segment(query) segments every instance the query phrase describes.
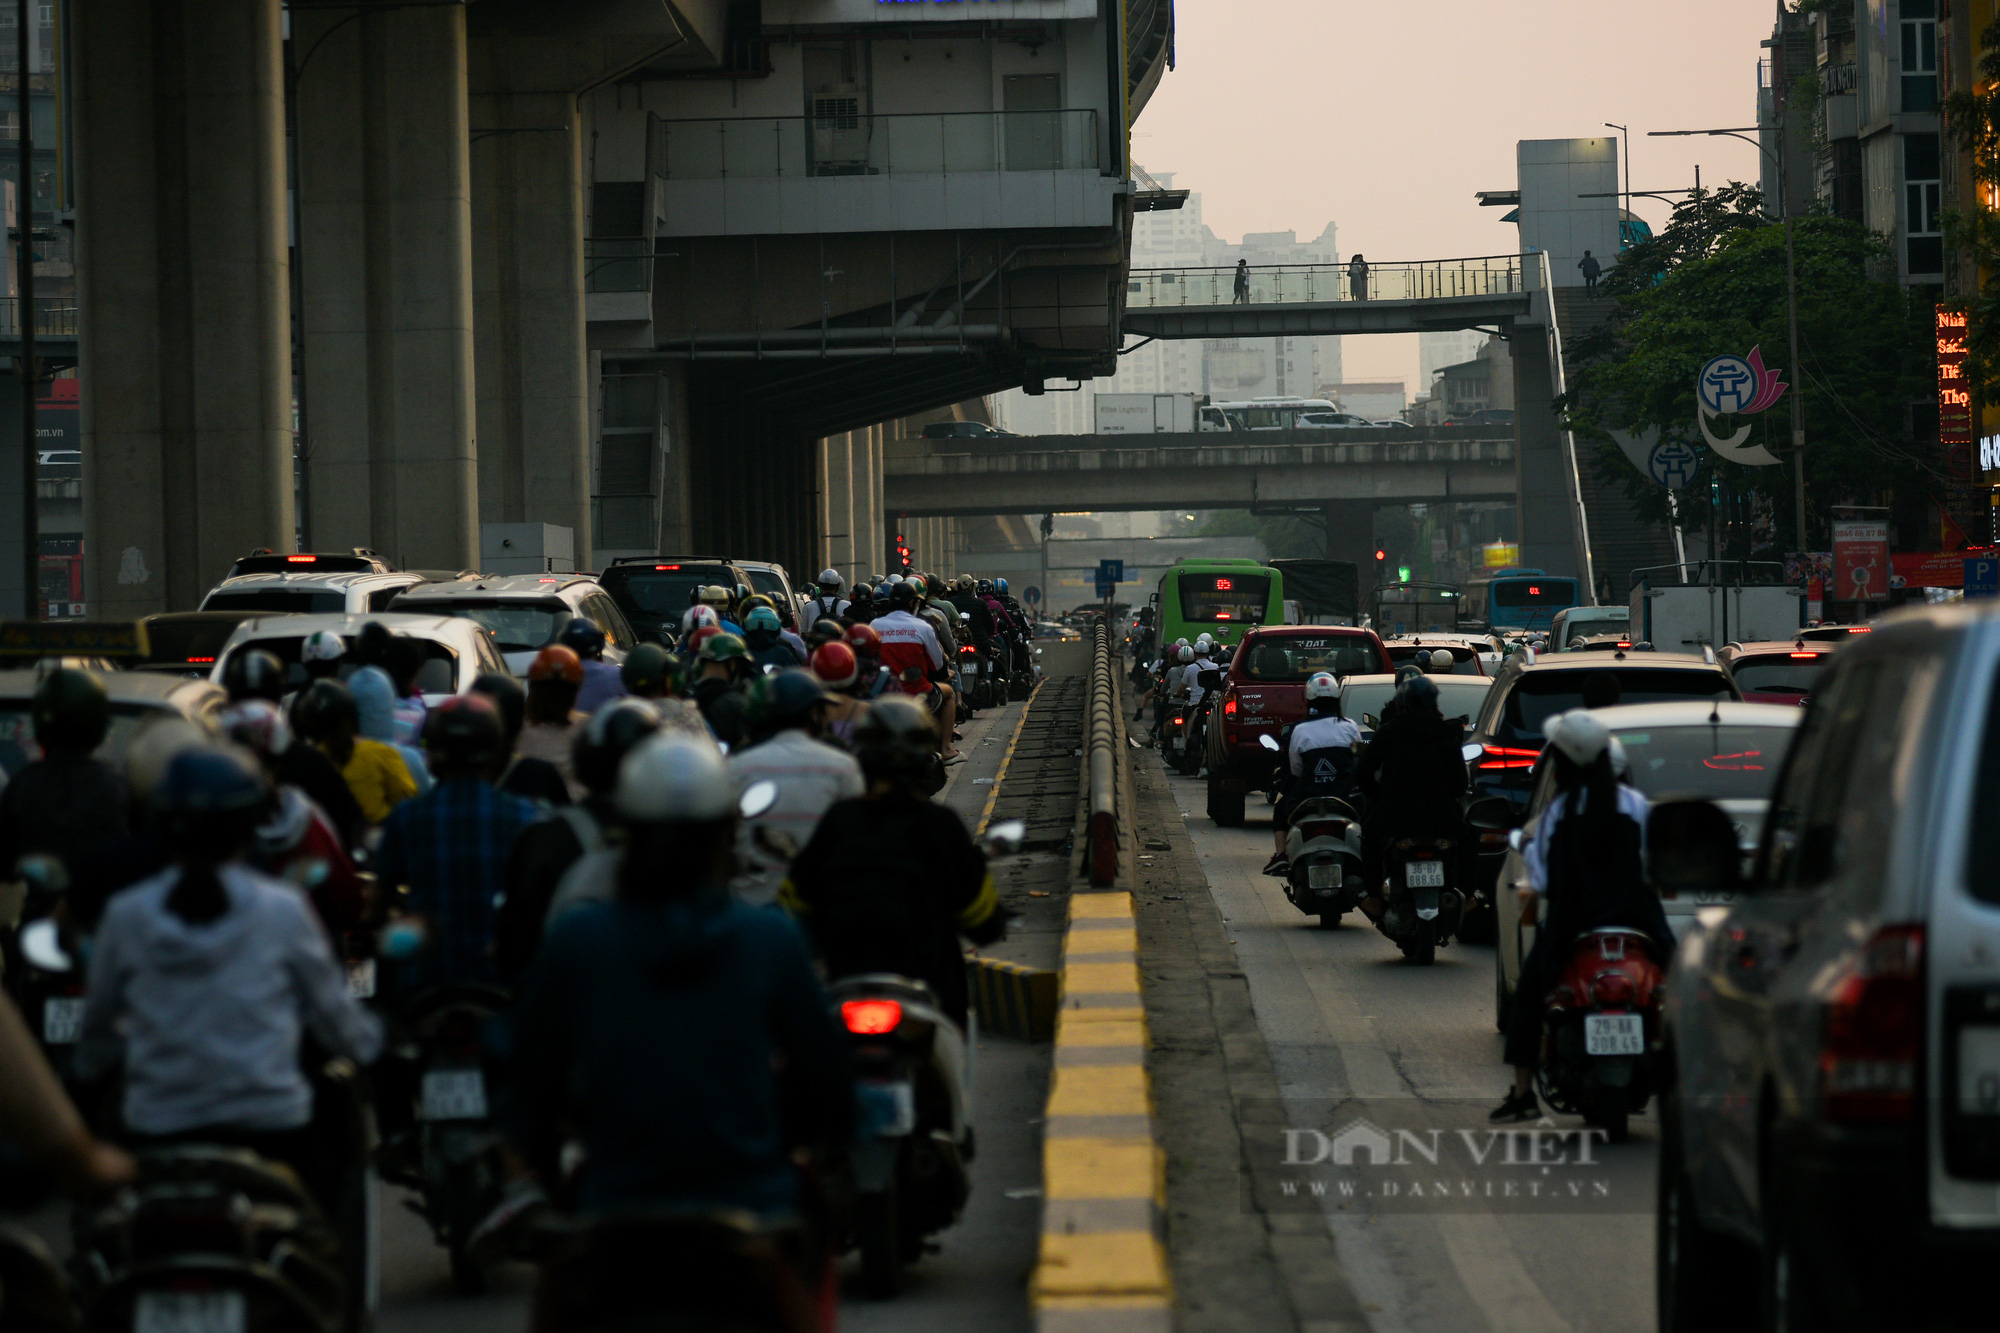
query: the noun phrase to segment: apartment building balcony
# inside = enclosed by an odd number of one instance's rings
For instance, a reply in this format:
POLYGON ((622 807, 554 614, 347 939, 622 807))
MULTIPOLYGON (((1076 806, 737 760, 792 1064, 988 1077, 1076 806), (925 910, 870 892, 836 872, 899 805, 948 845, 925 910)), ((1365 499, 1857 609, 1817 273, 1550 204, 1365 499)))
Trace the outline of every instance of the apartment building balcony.
POLYGON ((1119 183, 1102 174, 1097 111, 1087 109, 909 114, 864 114, 857 109, 828 115, 658 121, 651 140, 652 174, 660 181, 659 234, 701 236, 1110 226, 1119 183))

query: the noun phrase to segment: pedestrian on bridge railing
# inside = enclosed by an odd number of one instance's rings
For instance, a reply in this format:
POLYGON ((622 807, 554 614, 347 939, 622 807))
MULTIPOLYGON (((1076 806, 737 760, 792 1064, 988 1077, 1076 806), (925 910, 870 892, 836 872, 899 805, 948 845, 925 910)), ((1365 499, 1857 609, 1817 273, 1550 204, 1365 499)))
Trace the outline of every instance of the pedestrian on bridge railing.
POLYGON ((1357 253, 1351 259, 1348 265, 1348 275, 1350 290, 1350 300, 1363 301, 1369 298, 1367 289, 1369 268, 1362 254, 1357 253))
POLYGON ((1246 259, 1239 259, 1234 276, 1234 293, 1233 304, 1250 304, 1250 277, 1246 259))

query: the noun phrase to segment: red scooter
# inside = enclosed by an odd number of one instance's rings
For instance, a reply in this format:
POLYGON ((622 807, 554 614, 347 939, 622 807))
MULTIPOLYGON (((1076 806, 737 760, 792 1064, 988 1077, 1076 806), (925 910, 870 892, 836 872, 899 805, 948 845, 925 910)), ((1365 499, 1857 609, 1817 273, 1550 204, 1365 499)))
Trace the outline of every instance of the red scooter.
POLYGON ((1660 1016, 1665 974, 1648 936, 1640 931, 1615 927, 1586 931, 1572 944, 1565 972, 1546 997, 1543 1055, 1536 1080, 1543 1102, 1560 1113, 1581 1115, 1587 1123, 1604 1128, 1613 1143, 1627 1138, 1629 1115, 1642 1111, 1656 1088, 1660 1016))

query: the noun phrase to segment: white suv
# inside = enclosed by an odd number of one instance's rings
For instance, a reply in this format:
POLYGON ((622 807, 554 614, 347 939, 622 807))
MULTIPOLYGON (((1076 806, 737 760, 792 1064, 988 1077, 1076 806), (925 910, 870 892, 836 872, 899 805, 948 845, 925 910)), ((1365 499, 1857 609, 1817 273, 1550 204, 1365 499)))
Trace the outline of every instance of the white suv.
POLYGON ((429 705, 466 692, 478 675, 502 673, 507 668, 486 629, 466 618, 389 613, 381 614, 272 615, 248 619, 236 628, 219 654, 210 679, 220 684, 232 655, 251 646, 273 652, 287 668, 289 688, 302 688, 307 679, 300 659, 304 641, 315 633, 328 630, 338 635, 349 649, 365 623, 378 622, 391 633, 416 639, 424 645, 427 659, 417 678, 417 688, 429 705))
POLYGON ((341 614, 364 614, 385 610, 401 592, 429 583, 424 575, 411 572, 322 572, 303 565, 298 572, 252 573, 229 577, 209 592, 198 609, 204 611, 240 611, 264 613, 341 614))
POLYGON ((593 575, 585 574, 481 576, 404 590, 393 602, 394 611, 469 618, 489 632, 513 674, 523 677, 538 651, 556 639, 573 619, 589 620, 606 636, 605 660, 620 664, 639 640, 624 616, 593 575))

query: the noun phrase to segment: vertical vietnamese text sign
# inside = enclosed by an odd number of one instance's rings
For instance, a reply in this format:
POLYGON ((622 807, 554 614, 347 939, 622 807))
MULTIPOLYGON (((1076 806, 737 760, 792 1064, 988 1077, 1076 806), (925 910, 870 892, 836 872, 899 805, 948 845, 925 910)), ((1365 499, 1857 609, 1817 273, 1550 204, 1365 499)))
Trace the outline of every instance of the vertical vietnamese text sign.
POLYGON ((1962 311, 1939 309, 1935 314, 1940 444, 1948 449, 1954 446, 1971 444, 1974 437, 1971 398, 1964 372, 1968 315, 1962 311))

